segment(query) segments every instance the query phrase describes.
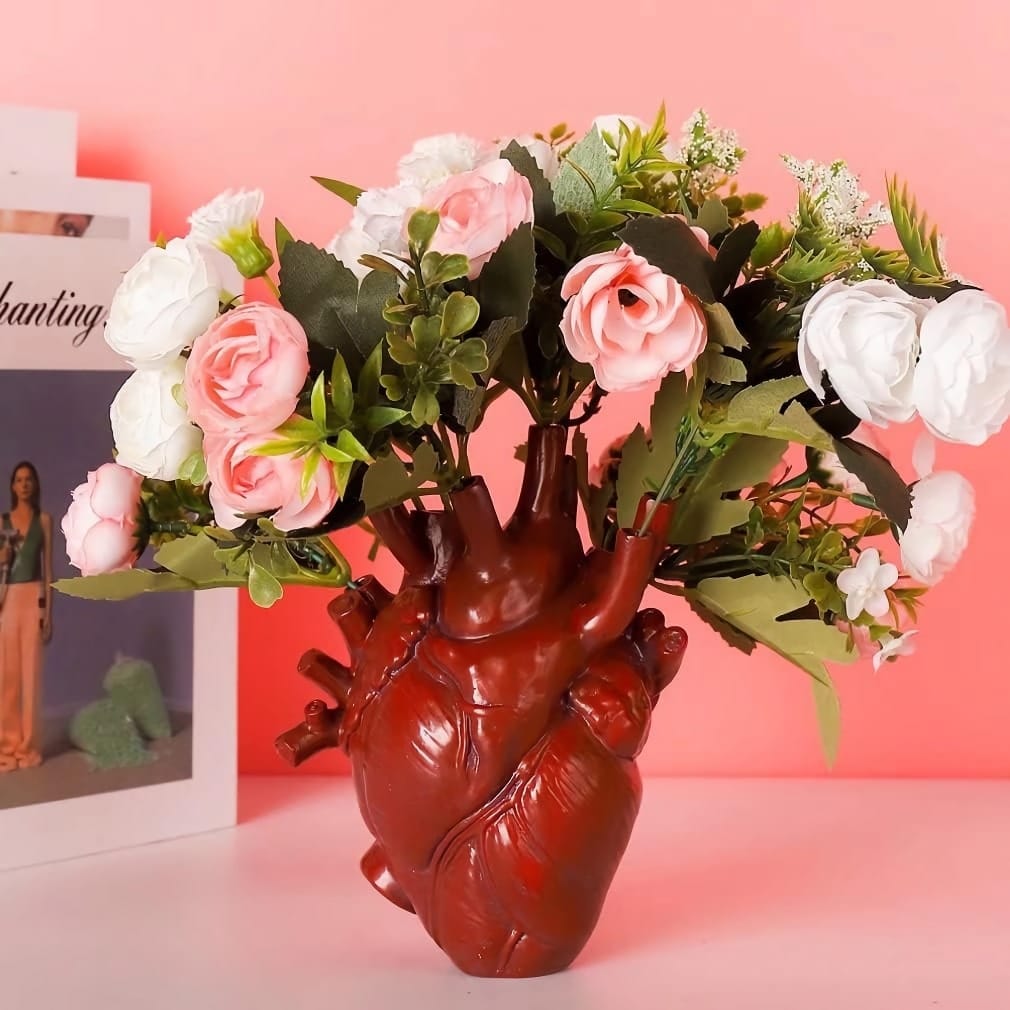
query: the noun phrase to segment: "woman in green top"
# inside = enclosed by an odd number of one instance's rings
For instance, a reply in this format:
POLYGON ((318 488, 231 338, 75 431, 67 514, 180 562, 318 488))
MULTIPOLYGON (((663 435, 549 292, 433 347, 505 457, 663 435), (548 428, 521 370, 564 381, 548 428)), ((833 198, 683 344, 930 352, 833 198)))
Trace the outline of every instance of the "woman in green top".
POLYGON ((0 551, 0 570, 6 569, 7 588, 0 611, 0 772, 35 766, 42 761, 38 746, 38 723, 41 695, 42 647, 51 637, 52 517, 41 510, 39 476, 33 464, 23 460, 15 466, 11 478, 11 509, 0 517, 0 522, 7 536, 0 551), (12 538, 19 545, 15 551, 9 544, 12 538))

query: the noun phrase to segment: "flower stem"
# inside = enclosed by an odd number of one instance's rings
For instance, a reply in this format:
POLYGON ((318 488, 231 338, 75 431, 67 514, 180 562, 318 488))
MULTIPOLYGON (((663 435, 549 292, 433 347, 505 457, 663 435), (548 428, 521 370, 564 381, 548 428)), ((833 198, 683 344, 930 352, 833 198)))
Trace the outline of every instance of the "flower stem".
POLYGON ((693 447, 695 437, 697 433, 697 425, 692 424, 686 437, 664 479, 638 531, 638 536, 643 536, 648 532, 656 513, 659 504, 669 498, 677 482, 681 476, 681 467, 693 447))

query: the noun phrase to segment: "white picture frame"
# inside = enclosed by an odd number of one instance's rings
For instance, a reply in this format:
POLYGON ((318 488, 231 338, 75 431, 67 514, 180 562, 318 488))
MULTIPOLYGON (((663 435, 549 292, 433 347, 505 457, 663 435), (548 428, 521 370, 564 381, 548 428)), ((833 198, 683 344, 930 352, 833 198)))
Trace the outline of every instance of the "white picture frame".
POLYGON ((0 173, 16 172, 31 175, 51 175, 75 177, 77 168, 77 113, 70 110, 36 108, 13 105, 0 105, 0 173))
MULTIPOLYGON (((186 778, 6 807, 0 801, 0 871, 231 826, 236 822, 237 764, 237 592, 229 588, 188 594, 152 594, 143 598, 145 607, 167 597, 186 597, 192 612, 192 720, 191 775, 186 778)), ((128 236, 122 239, 0 233, 0 315, 10 316, 11 293, 30 306, 70 290, 78 301, 98 310, 84 340, 73 340, 85 327, 59 324, 58 314, 39 320, 39 313, 20 312, 22 325, 0 321, 0 386, 44 410, 59 412, 68 398, 46 393, 47 384, 59 382, 79 392, 72 399, 80 399, 87 384, 116 389, 130 368, 107 347, 100 330, 122 273, 134 263, 149 243, 149 189, 145 184, 51 177, 0 176, 0 208, 106 214, 129 222, 128 236)), ((129 604, 73 600, 74 604, 93 607, 95 634, 99 635, 128 619, 116 610, 129 604)), ((0 472, 5 482, 13 462, 22 457, 9 422, 0 426, 0 472)), ((78 424, 107 425, 110 396, 99 396, 79 407, 78 424)), ((62 496, 64 512, 74 483, 48 489, 43 476, 43 507, 62 496)), ((56 532, 63 512, 50 506, 54 529, 54 556, 59 549, 56 532)), ((94 461, 82 459, 75 483, 83 482, 94 461)), ((41 769, 28 769, 0 774, 0 795, 6 779, 41 769)), ((56 621, 61 594, 54 593, 54 642, 60 631, 56 621)), ((0 512, 7 509, 8 488, 0 488, 0 512)), ((165 625, 158 634, 171 637, 177 629, 165 625)), ((111 459, 112 443, 109 431, 107 458, 111 459)), ((63 420, 70 432, 76 419, 63 420)))

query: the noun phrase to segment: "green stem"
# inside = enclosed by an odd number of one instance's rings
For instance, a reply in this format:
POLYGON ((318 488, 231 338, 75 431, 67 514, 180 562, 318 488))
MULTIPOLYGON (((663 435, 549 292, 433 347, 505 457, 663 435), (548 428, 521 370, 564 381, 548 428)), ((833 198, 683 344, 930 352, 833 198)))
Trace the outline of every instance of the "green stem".
POLYGON ((648 531, 656 514, 659 504, 669 497, 674 487, 675 483, 680 477, 680 468, 688 453, 693 447, 694 439, 697 432, 697 426, 692 424, 689 433, 667 473, 661 486, 646 515, 638 532, 639 536, 644 536, 648 531))
POLYGON ((280 291, 278 286, 268 274, 264 273, 262 276, 264 281, 274 297, 280 300, 280 291))

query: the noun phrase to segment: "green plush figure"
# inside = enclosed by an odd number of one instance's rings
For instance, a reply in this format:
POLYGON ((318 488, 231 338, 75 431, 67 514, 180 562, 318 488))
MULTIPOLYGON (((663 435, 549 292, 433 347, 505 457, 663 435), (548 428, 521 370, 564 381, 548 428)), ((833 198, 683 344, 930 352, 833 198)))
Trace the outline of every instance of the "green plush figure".
POLYGON ((107 698, 88 704, 73 717, 69 729, 69 736, 74 745, 88 754, 94 767, 104 769, 142 765, 154 760, 155 756, 148 751, 137 727, 129 712, 115 700, 107 698))
POLYGON ((169 739, 172 735, 168 713, 154 666, 145 660, 119 657, 106 674, 103 685, 108 696, 120 704, 130 715, 142 734, 149 740, 169 739))

